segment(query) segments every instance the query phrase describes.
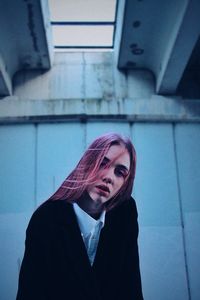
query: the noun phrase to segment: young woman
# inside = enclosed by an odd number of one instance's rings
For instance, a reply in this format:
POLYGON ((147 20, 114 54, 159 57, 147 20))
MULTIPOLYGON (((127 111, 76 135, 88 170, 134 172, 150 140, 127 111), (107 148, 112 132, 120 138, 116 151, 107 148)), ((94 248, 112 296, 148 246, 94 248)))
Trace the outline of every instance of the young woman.
POLYGON ((34 213, 29 223, 26 233, 25 251, 20 273, 17 300, 139 300, 143 299, 142 293, 137 240, 138 235, 137 211, 135 202, 131 195, 135 173, 136 159, 134 148, 130 140, 117 134, 106 134, 96 139, 86 151, 76 167, 59 188, 54 195, 40 206, 34 213))

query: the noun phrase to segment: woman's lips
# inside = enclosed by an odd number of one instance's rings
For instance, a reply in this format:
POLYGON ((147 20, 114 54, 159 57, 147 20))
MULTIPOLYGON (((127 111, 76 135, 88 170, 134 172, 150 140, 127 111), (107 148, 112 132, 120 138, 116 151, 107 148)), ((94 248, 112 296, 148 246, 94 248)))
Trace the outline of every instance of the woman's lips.
POLYGON ((96 187, 99 193, 103 196, 108 196, 108 195, 110 192, 109 188, 107 186, 99 185, 97 186, 96 187))

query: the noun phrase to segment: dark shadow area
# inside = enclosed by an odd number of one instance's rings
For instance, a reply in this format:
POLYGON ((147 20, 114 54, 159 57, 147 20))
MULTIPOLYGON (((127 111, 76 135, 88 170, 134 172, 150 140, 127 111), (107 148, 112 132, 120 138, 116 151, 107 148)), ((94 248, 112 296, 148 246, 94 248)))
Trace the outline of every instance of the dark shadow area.
POLYGON ((200 98, 200 36, 194 48, 188 64, 183 74, 182 78, 180 82, 177 90, 177 94, 182 96, 183 98, 198 99, 200 98))

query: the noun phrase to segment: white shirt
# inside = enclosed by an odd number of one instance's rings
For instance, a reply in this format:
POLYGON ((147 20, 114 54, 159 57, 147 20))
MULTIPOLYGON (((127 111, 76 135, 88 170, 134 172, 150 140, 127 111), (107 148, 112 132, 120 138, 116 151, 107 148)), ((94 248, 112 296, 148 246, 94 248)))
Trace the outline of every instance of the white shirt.
POLYGON ((97 220, 93 218, 89 215, 83 210, 75 203, 73 203, 73 206, 77 219, 81 233, 87 252, 91 265, 93 265, 94 260, 99 240, 100 233, 102 228, 103 228, 105 221, 105 211, 103 211, 99 219, 97 220))

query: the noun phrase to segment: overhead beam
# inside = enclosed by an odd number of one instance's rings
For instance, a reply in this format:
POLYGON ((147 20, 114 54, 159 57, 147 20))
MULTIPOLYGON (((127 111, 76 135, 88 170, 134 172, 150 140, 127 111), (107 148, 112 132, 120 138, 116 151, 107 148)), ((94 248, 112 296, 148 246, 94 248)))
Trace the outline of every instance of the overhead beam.
POLYGON ((12 93, 12 83, 11 78, 7 72, 6 69, 5 63, 0 53, 0 95, 2 96, 11 95, 12 93))
POLYGON ((199 19, 200 5, 200 0, 190 0, 187 4, 183 9, 181 18, 178 21, 171 35, 171 42, 168 42, 165 54, 161 63, 160 71, 157 75, 156 92, 162 94, 174 94, 180 81, 184 71, 199 37, 200 33, 200 23, 199 19))
POLYGON ((140 69, 147 70, 153 73, 155 78, 155 92, 161 94, 174 94, 183 75, 183 73, 188 63, 193 50, 197 42, 200 32, 200 24, 199 20, 200 4, 200 0, 173 0, 163 1, 157 0, 139 1, 127 0, 124 11, 123 26, 121 37, 120 48, 118 60, 118 68, 122 70, 130 69, 135 70, 140 69))
POLYGON ((53 47, 51 29, 48 5, 48 0, 14 0, 16 1, 8 0, 1 0, 0 3, 0 97, 12 95, 12 80, 14 75, 19 71, 25 69, 48 69, 52 66, 53 51, 53 47), (11 27, 11 20, 13 25, 11 27))

